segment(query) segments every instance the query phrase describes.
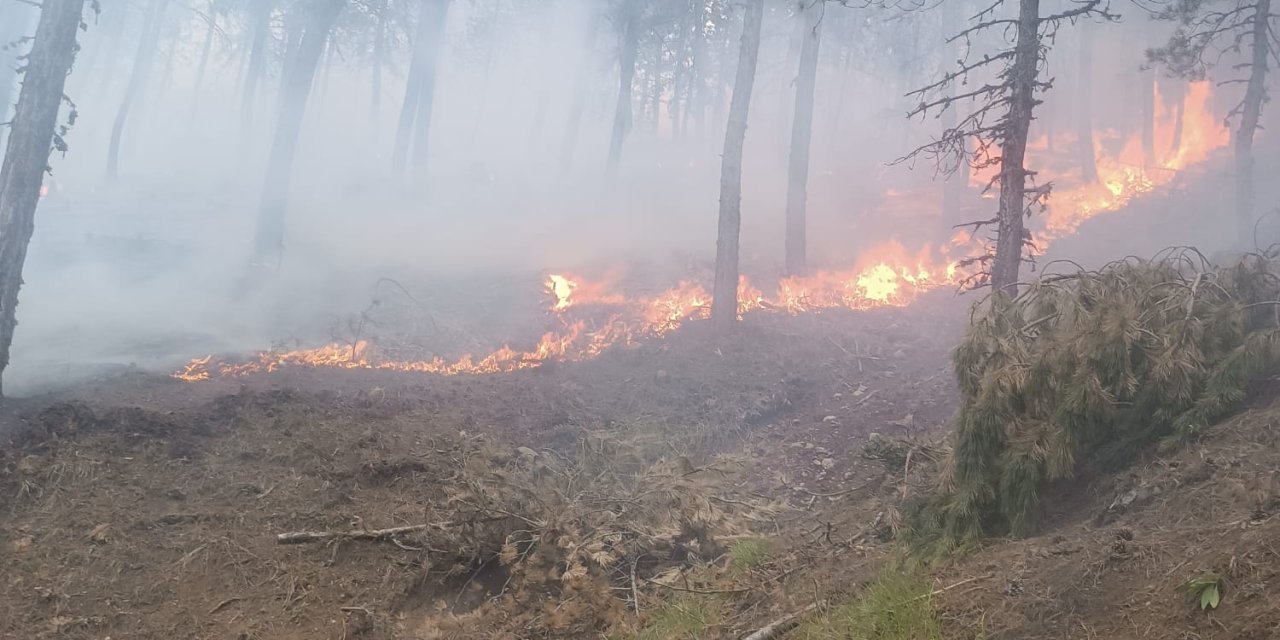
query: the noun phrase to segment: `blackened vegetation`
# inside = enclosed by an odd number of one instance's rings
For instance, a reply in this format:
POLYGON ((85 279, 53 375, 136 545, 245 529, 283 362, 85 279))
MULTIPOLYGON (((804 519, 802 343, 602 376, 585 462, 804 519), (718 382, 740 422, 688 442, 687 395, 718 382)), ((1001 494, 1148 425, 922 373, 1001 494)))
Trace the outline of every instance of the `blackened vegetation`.
POLYGON ((1179 248, 1150 261, 1129 259, 1096 270, 1041 277, 1016 297, 993 295, 975 315, 973 323, 954 355, 954 369, 963 399, 954 436, 954 470, 939 493, 920 506, 913 525, 917 543, 940 553, 994 534, 1026 534, 1035 528, 1041 495, 1051 481, 1067 478, 1086 467, 1113 468, 1124 465, 1152 443, 1176 444, 1198 436, 1208 425, 1239 407, 1252 380, 1280 361, 1280 253, 1251 254, 1230 267, 1215 267, 1193 250, 1179 248))
POLYGON ((963 43, 967 55, 958 60, 958 67, 935 82, 908 94, 921 100, 908 117, 940 114, 968 103, 974 106, 935 140, 912 151, 898 162, 924 157, 934 162, 941 173, 952 174, 964 163, 975 169, 999 167, 988 188, 1000 185, 999 208, 996 217, 965 224, 976 231, 995 225, 994 245, 984 254, 970 258, 964 266, 981 265, 967 283, 973 287, 991 285, 995 291, 1016 295, 1020 267, 1031 241, 1023 220, 1037 207, 1044 208, 1052 184, 1035 185, 1035 172, 1026 169, 1025 154, 1034 110, 1041 102, 1037 96, 1052 88, 1052 78, 1043 78, 1041 72, 1047 61, 1048 45, 1063 23, 1084 19, 1116 20, 1102 0, 1086 0, 1065 11, 1041 17, 1040 0, 1020 0, 1017 18, 994 18, 1005 0, 999 0, 972 17, 973 24, 947 41, 963 43), (997 29, 1013 37, 1012 46, 974 60, 971 45, 972 37, 997 29), (981 83, 967 91, 954 91, 954 84, 967 85, 973 76, 981 83))

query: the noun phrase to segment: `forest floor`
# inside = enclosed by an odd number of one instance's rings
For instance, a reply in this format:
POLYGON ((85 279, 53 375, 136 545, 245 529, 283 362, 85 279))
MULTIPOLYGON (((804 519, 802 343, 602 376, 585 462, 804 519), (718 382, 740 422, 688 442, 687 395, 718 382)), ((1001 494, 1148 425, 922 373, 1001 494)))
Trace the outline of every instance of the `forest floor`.
MULTIPOLYGON (((155 371, 119 370, 52 392, 0 405, 0 638, 135 639, 741 638, 795 612, 808 613, 787 638, 1280 639, 1280 382, 1261 380, 1247 409, 1177 452, 1147 455, 1125 472, 1091 472, 1052 488, 1040 534, 1021 540, 995 540, 961 559, 922 569, 904 568, 897 539, 904 509, 938 482, 948 453, 945 435, 957 401, 948 358, 967 321, 969 299, 937 291, 906 307, 801 315, 750 313, 733 339, 714 339, 704 322, 584 362, 556 363, 514 373, 451 377, 358 369, 286 368, 270 373, 187 384, 155 371), (1179 588, 1207 571, 1223 577, 1223 602, 1204 613, 1179 588), (309 544, 281 544, 278 536, 298 532, 335 533, 309 544)), ((432 319, 446 339, 468 349, 526 331, 520 312, 540 300, 504 307, 474 296, 471 307, 432 319)))

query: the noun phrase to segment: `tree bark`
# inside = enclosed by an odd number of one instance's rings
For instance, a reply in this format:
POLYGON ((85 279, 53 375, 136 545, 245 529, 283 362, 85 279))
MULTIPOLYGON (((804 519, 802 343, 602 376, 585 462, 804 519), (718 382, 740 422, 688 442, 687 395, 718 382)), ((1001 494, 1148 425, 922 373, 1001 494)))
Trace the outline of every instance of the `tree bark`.
POLYGON ((591 67, 592 55, 601 21, 601 17, 598 11, 593 12, 587 23, 582 49, 579 53, 579 62, 576 76, 577 80, 561 146, 559 169, 562 176, 572 167, 573 156, 575 151, 588 96, 587 88, 591 67))
POLYGON ((810 164, 814 106, 824 4, 824 0, 803 0, 801 7, 801 20, 805 27, 801 46, 799 73, 797 77, 793 118, 785 228, 785 267, 788 275, 800 275, 807 270, 807 241, 806 220, 807 186, 810 164))
POLYGON ((722 166, 715 276, 713 286, 712 321, 717 333, 728 333, 736 323, 738 315, 739 249, 741 221, 742 163, 750 106, 757 66, 764 12, 764 0, 747 0, 742 32, 736 77, 726 130, 722 166))
POLYGON ((1093 26, 1087 20, 1079 26, 1080 44, 1077 75, 1078 81, 1078 106, 1076 110, 1077 122, 1077 151, 1083 182, 1091 184, 1098 180, 1095 142, 1093 132, 1093 86, 1094 64, 1093 51, 1095 38, 1093 26))
POLYGON ((625 0, 627 4, 624 10, 624 23, 619 44, 619 90, 607 161, 607 173, 611 177, 616 175, 626 137, 629 135, 633 122, 633 112, 632 95, 639 37, 640 19, 639 0, 625 0))
POLYGON ((144 95, 151 73, 164 15, 168 0, 151 0, 147 13, 127 88, 114 120, 108 149, 107 170, 107 177, 114 180, 118 175, 119 153, 126 122, 134 100, 144 95))
POLYGON ((1174 119, 1174 125, 1171 144, 1168 151, 1170 157, 1176 156, 1181 151, 1184 126, 1185 106, 1188 91, 1183 80, 1173 80, 1171 84, 1176 90, 1166 92, 1166 96, 1173 101, 1174 119))
POLYGON ((1144 167, 1152 167, 1156 165, 1155 148, 1155 99, 1156 73, 1154 68, 1139 69, 1139 84, 1142 124, 1141 130, 1144 167))
POLYGON ((412 143, 413 165, 425 174, 439 50, 449 6, 449 0, 422 0, 414 42, 414 49, 407 80, 405 94, 399 118, 393 156, 393 166, 397 171, 402 170, 406 167, 412 143))
POLYGON ((333 25, 344 6, 346 0, 316 0, 310 7, 301 39, 289 70, 280 102, 278 117, 267 167, 264 177, 264 185, 259 207, 255 257, 257 263, 278 265, 282 257, 285 223, 292 169, 302 122, 319 63, 333 25))
POLYGON ((252 5, 249 52, 241 98, 241 129, 242 143, 247 140, 252 131, 257 92, 264 72, 265 66, 267 40, 270 36, 271 20, 273 8, 272 0, 256 0, 252 5))
POLYGON ((197 120, 196 115, 199 106, 200 96, 216 30, 216 5, 214 1, 210 0, 208 8, 207 28, 194 82, 192 97, 191 120, 194 124, 197 120))
POLYGON ((1028 134, 1035 104, 1034 92, 1039 60, 1039 0, 1020 0, 1014 61, 1008 73, 1010 83, 1009 110, 1001 147, 1000 189, 996 253, 990 270, 991 282, 994 291, 1012 296, 1016 293, 1026 234, 1024 223, 1026 180, 1025 158, 1028 134))
POLYGON ((1267 98, 1265 86, 1270 48, 1268 37, 1271 0, 1257 0, 1252 26, 1251 36, 1252 56, 1246 92, 1241 108, 1240 124, 1235 137, 1236 208, 1238 237, 1242 247, 1252 247, 1256 244, 1253 235, 1255 220, 1255 211, 1253 138, 1258 128, 1262 107, 1267 98))
POLYGON ((77 31, 82 19, 84 0, 44 0, 33 43, 26 59, 26 67, 3 162, 0 166, 0 377, 9 363, 11 346, 16 325, 16 309, 27 249, 34 231, 34 218, 42 183, 57 130, 58 114, 63 101, 65 84, 78 48, 76 41, 77 31))
POLYGON ((375 6, 377 18, 372 49, 372 63, 370 107, 370 120, 376 138, 381 122, 382 75, 385 53, 388 0, 380 0, 375 6))

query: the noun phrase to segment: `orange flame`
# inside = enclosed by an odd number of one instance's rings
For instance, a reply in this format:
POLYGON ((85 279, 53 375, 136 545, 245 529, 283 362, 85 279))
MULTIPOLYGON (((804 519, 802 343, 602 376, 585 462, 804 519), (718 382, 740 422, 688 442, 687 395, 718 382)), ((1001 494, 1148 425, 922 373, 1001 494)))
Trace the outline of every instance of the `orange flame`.
MULTIPOLYGON (((213 376, 240 376, 294 366, 392 370, 452 375, 509 372, 536 367, 549 360, 578 361, 594 358, 610 347, 632 345, 642 338, 666 335, 691 320, 709 317, 711 296, 702 285, 687 280, 653 296, 629 296, 610 290, 609 282, 593 282, 562 274, 551 274, 545 285, 561 329, 544 334, 533 348, 523 351, 504 346, 478 359, 466 354, 456 360, 398 361, 379 358, 363 340, 352 345, 332 344, 309 350, 263 352, 250 361, 237 364, 215 361, 212 355, 193 360, 171 376, 189 382, 209 380, 213 376), (585 307, 607 311, 603 321, 594 316, 590 325, 583 319, 569 317, 585 307)), ((1042 251, 1050 241, 1074 232, 1082 222, 1101 213, 1118 209, 1140 196, 1172 181, 1180 170, 1203 161, 1229 141, 1229 133, 1216 119, 1210 105, 1212 87, 1208 82, 1190 83, 1186 95, 1180 144, 1174 149, 1174 118, 1156 95, 1155 143, 1168 152, 1146 164, 1139 135, 1125 141, 1117 155, 1106 151, 1114 145, 1096 144, 1097 182, 1086 183, 1076 174, 1053 175, 1046 166, 1050 140, 1043 137, 1029 146, 1029 164, 1039 172, 1041 181, 1053 181, 1056 186, 1035 240, 1042 251)), ((926 246, 913 254, 895 240, 866 251, 853 268, 782 279, 769 297, 743 277, 739 283, 739 314, 765 309, 795 314, 835 308, 862 309, 910 304, 920 293, 939 286, 953 286, 966 276, 956 260, 981 250, 981 241, 959 231, 949 242, 936 247, 926 246)), ((891 191, 889 207, 904 207, 903 194, 891 191)), ((1054 140, 1063 149, 1075 148, 1069 135, 1054 140)), ((989 176, 974 175, 972 184, 986 186, 989 176)), ((1112 130, 1097 134, 1105 141, 1119 137, 1112 130)))

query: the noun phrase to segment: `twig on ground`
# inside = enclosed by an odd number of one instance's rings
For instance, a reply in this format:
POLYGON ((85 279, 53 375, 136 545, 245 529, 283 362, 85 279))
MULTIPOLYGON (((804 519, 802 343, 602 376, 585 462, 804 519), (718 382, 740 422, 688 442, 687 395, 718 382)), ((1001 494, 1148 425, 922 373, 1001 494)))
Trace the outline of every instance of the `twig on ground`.
POLYGON ((906 601, 908 603, 935 596, 948 591, 957 587, 977 581, 991 578, 995 574, 987 574, 966 579, 945 587, 931 591, 906 601))
POLYGON ((215 605, 208 613, 209 616, 215 614, 231 604, 243 600, 243 598, 239 596, 228 598, 215 605))
POLYGON ((650 584, 665 588, 671 590, 696 594, 701 595, 736 594, 749 592, 753 590, 752 588, 721 589, 719 590, 703 590, 685 587, 676 586, 655 581, 651 579, 645 580, 650 584))
POLYGON ((357 530, 345 532, 323 531, 300 531, 277 534, 277 544, 301 544, 333 540, 363 540, 376 541, 389 540, 396 536, 431 529, 443 529, 461 524, 457 522, 442 522, 405 526, 376 530, 357 530))
POLYGON ((636 574, 636 567, 638 560, 638 556, 632 559, 630 570, 630 584, 632 595, 634 611, 637 617, 641 615, 641 608, 637 585, 636 574))
POLYGON ((787 615, 774 621, 754 632, 744 637, 743 640, 773 640, 780 637, 798 626, 800 622, 799 618, 817 609, 820 604, 815 602, 796 612, 787 615))

